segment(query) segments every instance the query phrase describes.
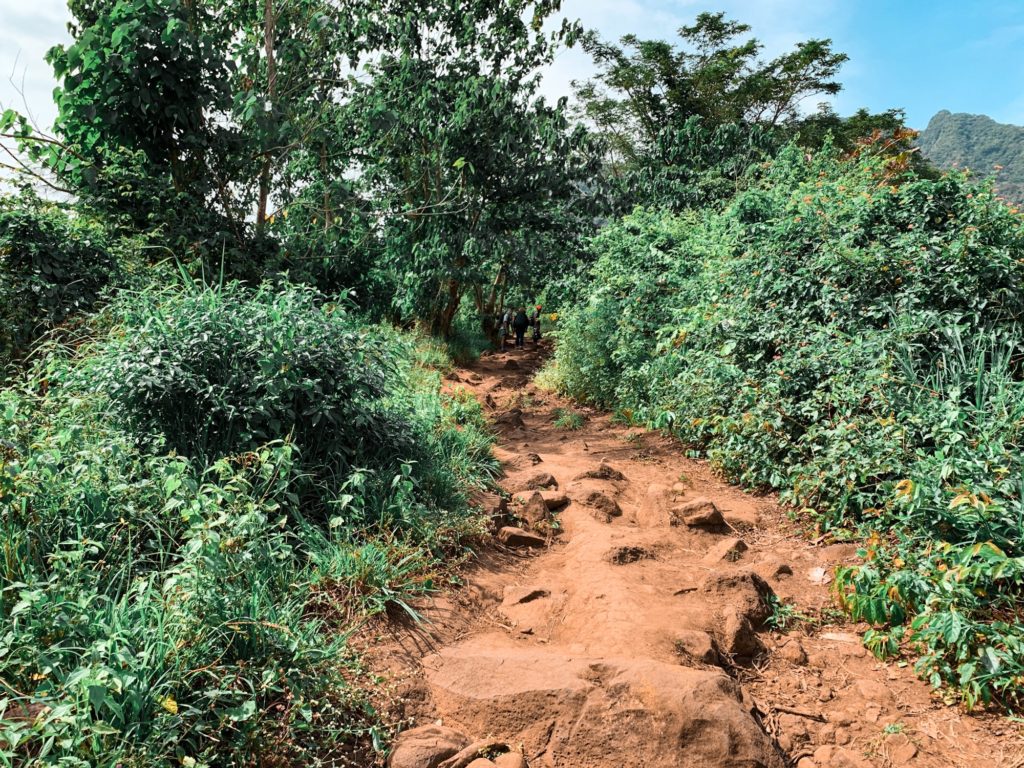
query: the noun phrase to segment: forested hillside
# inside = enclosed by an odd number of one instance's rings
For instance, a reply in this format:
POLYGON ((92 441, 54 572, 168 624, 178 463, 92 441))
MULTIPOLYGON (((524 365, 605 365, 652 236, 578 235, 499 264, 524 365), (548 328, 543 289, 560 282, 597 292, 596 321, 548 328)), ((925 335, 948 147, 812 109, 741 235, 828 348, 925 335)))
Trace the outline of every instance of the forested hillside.
POLYGON ((918 137, 918 143, 924 155, 942 169, 968 169, 982 178, 994 176, 998 192, 1015 203, 1024 203, 1024 127, 999 123, 984 115, 954 113, 944 110, 937 113, 918 137))
POLYGON ((19 186, 0 200, 0 753, 13 765, 370 765, 383 760, 395 725, 372 706, 372 680, 348 640, 376 617, 419 619, 414 601, 450 581, 457 566, 491 539, 480 498, 494 489, 493 435, 475 398, 441 388, 444 373, 497 343, 501 310, 540 303, 559 326, 547 380, 564 393, 670 435, 735 483, 780 493, 804 528, 835 540, 863 542, 863 563, 837 573, 837 604, 872 627, 864 641, 876 655, 913 661, 922 677, 970 707, 1020 705, 1024 668, 1021 451, 1024 227, 988 185, 957 172, 941 176, 919 160, 901 112, 805 115, 801 103, 839 90, 843 56, 826 40, 809 40, 770 60, 745 24, 703 13, 672 40, 601 40, 545 0, 209 2, 174 0, 71 1, 72 43, 50 50, 59 116, 51 131, 8 109, 0 120, 19 186), (594 57, 597 75, 555 104, 539 96, 539 80, 560 50, 577 44, 594 57))

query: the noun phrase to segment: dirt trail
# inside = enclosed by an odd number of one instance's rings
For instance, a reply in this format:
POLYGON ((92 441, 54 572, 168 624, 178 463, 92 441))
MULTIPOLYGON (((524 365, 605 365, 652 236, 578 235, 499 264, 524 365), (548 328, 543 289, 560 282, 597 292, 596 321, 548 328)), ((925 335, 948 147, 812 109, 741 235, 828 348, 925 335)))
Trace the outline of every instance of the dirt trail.
POLYGON ((530 382, 542 356, 532 349, 493 354, 453 376, 450 386, 469 388, 479 397, 501 431, 497 453, 505 468, 504 488, 513 495, 507 506, 491 501, 501 545, 483 555, 467 574, 465 586, 423 607, 430 624, 417 627, 388 626, 368 650, 373 664, 394 682, 399 714, 418 726, 401 735, 390 763, 394 768, 520 767, 545 768, 856 766, 1024 766, 1020 728, 999 717, 967 717, 939 702, 908 668, 878 663, 859 644, 858 627, 846 625, 831 607, 828 583, 835 564, 856 560, 853 545, 817 546, 799 537, 772 498, 747 495, 713 477, 704 464, 683 458, 679 446, 657 435, 612 424, 607 416, 590 411, 582 428, 571 431, 555 427, 555 408, 570 406, 530 382), (779 600, 815 621, 799 623, 787 633, 770 630, 765 623, 779 600))

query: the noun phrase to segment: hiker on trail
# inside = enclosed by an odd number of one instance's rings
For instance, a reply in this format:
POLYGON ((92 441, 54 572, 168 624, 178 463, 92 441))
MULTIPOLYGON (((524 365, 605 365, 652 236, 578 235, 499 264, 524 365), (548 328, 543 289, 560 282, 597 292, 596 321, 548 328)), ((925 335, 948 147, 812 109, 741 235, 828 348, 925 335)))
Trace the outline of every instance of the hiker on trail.
POLYGON ((512 317, 511 309, 506 308, 502 313, 500 322, 499 339, 499 346, 503 349, 510 330, 510 324, 512 317))
POLYGON ((512 322, 512 327, 515 332, 516 342, 515 344, 517 348, 522 348, 525 344, 525 333, 530 321, 526 313, 525 308, 521 307, 517 311, 512 322))
POLYGON ((535 344, 539 344, 541 336, 541 314, 542 306, 537 304, 531 318, 531 324, 533 328, 532 339, 535 344))

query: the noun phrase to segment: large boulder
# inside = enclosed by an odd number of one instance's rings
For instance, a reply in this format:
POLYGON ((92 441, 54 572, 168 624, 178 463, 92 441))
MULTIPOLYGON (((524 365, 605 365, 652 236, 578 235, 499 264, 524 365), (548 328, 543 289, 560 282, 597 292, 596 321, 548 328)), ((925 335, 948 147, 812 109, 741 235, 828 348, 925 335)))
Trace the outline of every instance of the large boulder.
POLYGON ((744 706, 739 685, 719 670, 694 669, 649 659, 627 658, 591 658, 569 655, 548 648, 513 645, 499 636, 489 634, 426 659, 425 669, 434 700, 449 721, 474 732, 488 733, 511 744, 522 744, 526 755, 540 755, 541 764, 555 768, 579 768, 583 766, 642 766, 653 768, 783 768, 771 742, 744 706))

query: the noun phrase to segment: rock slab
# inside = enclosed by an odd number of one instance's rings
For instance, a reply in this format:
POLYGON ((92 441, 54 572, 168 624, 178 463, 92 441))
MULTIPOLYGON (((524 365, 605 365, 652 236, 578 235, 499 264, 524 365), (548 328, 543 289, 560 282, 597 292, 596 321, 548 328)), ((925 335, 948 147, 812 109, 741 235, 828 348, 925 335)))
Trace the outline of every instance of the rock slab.
POLYGON ((551 649, 510 646, 498 636, 481 636, 460 646, 449 647, 426 660, 427 678, 435 700, 451 722, 473 732, 491 734, 510 743, 522 744, 527 755, 541 755, 540 764, 557 768, 577 768, 590 765, 644 766, 648 768, 782 768, 782 761, 743 703, 740 687, 720 670, 693 669, 650 659, 574 657, 551 649))

